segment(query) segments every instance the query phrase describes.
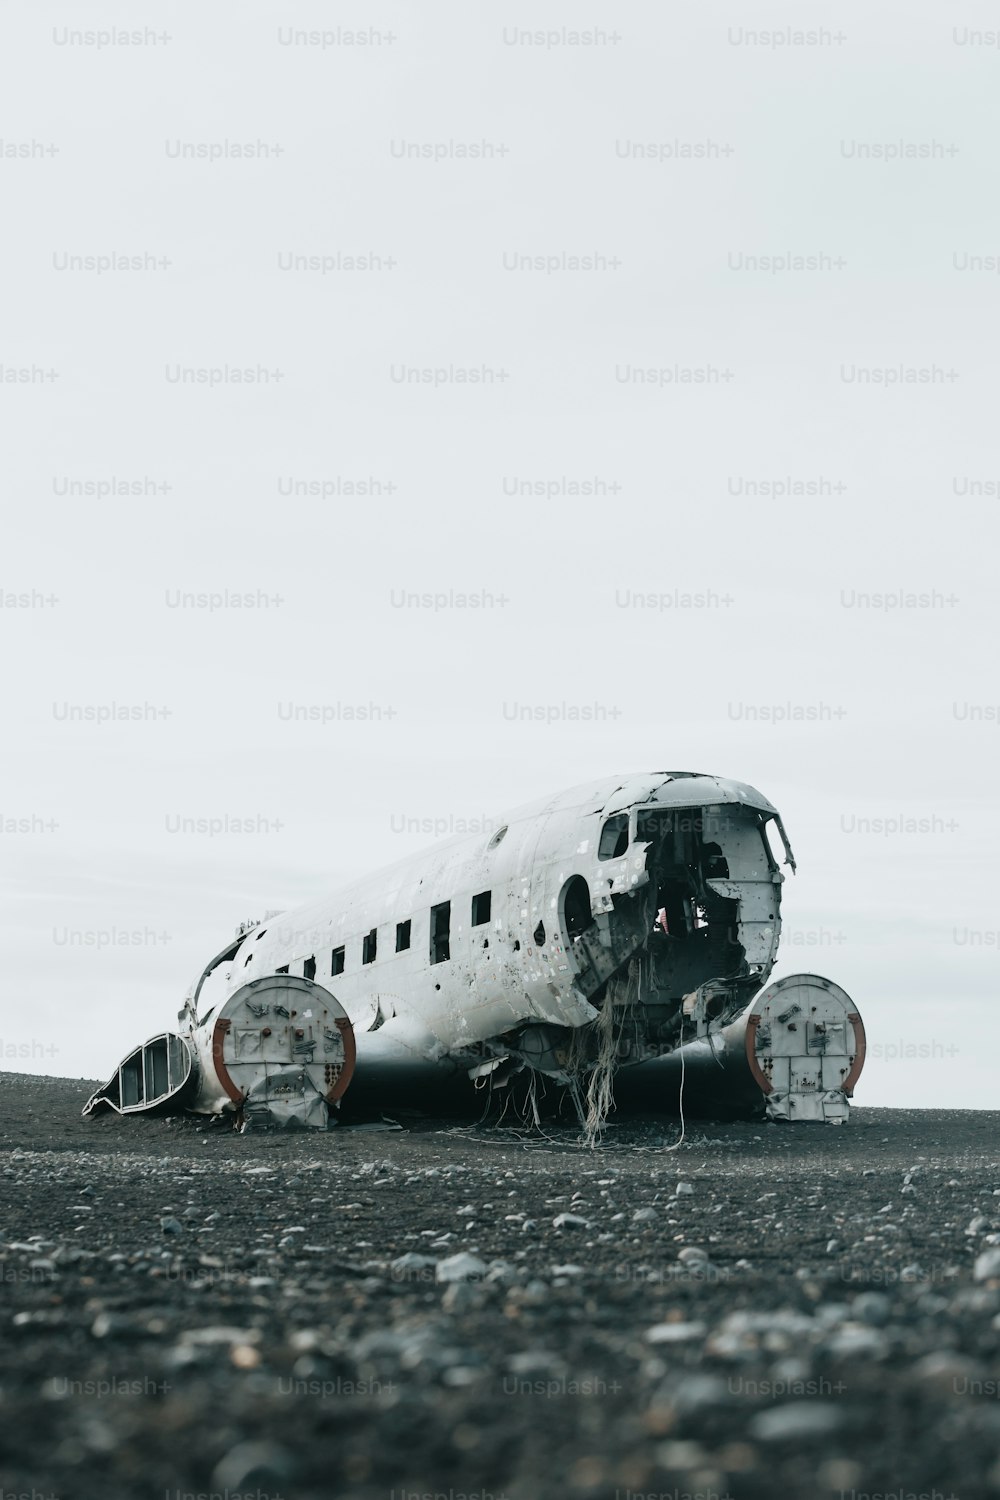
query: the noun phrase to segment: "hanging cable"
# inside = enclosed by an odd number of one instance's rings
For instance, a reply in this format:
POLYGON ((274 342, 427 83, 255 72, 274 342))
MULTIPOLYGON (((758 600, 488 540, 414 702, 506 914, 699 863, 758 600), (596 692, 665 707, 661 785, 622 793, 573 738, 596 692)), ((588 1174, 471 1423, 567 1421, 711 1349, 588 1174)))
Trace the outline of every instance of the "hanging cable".
POLYGON ((678 1103, 679 1107, 681 1130, 677 1141, 664 1149, 668 1151, 677 1150, 684 1142, 686 1130, 684 1114, 684 1093, 686 1070, 686 1060, 683 1048, 683 1016, 680 1028, 680 1040, 679 1044, 681 1067, 681 1074, 678 1103))

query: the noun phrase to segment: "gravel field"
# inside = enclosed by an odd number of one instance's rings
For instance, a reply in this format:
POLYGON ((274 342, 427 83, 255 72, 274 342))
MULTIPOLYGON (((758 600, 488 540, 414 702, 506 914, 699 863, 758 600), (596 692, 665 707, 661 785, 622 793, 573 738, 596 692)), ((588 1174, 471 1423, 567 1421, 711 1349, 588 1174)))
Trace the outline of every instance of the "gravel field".
POLYGON ((323 1134, 239 1135, 222 1123, 78 1117, 93 1083, 2 1073, 0 1493, 72 1500, 169 1500, 212 1493, 303 1500, 334 1494, 381 1500, 421 1495, 605 1500, 769 1500, 773 1496, 975 1497, 1000 1494, 1000 1113, 856 1109, 849 1127, 695 1123, 678 1150, 675 1120, 619 1121, 596 1151, 583 1150, 568 1127, 530 1138, 510 1130, 423 1119, 398 1132, 344 1127, 323 1134))

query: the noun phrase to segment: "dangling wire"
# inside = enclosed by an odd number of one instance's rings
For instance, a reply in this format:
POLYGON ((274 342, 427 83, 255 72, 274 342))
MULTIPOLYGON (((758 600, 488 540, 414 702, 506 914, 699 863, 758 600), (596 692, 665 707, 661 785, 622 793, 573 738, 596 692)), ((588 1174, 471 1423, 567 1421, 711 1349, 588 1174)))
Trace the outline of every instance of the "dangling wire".
POLYGON ((681 1066, 681 1073, 679 1093, 679 1109, 681 1129, 680 1135, 675 1143, 662 1149, 669 1151, 677 1150, 684 1142, 686 1130, 683 1105, 686 1068, 686 1060, 683 1048, 683 1012, 682 1014, 679 1045, 681 1066))

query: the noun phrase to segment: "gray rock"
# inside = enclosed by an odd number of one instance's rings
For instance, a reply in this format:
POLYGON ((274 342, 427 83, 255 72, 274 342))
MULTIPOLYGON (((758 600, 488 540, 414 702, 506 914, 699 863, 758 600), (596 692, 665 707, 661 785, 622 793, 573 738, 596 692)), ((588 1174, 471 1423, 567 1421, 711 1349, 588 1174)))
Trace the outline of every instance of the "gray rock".
POLYGON ((686 1371, 685 1377, 669 1394, 669 1402, 680 1416, 688 1416, 732 1406, 735 1400, 726 1380, 719 1376, 686 1371))
POLYGON ((985 1281, 1000 1277, 1000 1248, 995 1248, 983 1252, 976 1258, 973 1269, 973 1273, 975 1281, 985 1281))
POLYGON ((511 1374, 518 1376, 542 1375, 560 1371, 564 1368, 563 1362, 558 1355, 543 1349, 529 1349, 513 1354, 507 1362, 507 1367, 511 1374))
POLYGON ((973 1361, 955 1351, 939 1350, 922 1357, 913 1367, 913 1374, 919 1379, 939 1388, 943 1394, 952 1395, 960 1393, 963 1381, 981 1379, 986 1372, 973 1361))
POLYGON ((868 1292, 860 1295, 853 1301, 852 1310, 855 1320, 873 1326, 882 1326, 888 1322, 893 1308, 890 1299, 882 1293, 868 1292))
POLYGON ((655 1325, 648 1329, 645 1336, 647 1341, 654 1344, 669 1344, 689 1342, 704 1338, 706 1331, 706 1323, 699 1321, 688 1322, 666 1322, 655 1325))
POLYGON ((394 1279, 426 1279, 427 1273, 433 1273, 436 1269, 438 1262, 437 1258, 413 1252, 408 1252, 391 1261, 389 1269, 394 1279))
POLYGON ((480 1280, 486 1275, 487 1269, 486 1263, 474 1255, 467 1252, 460 1252, 439 1262, 436 1267, 436 1280, 440 1283, 480 1280))
POLYGON ((847 1323, 831 1333, 825 1341, 826 1352, 835 1357, 873 1359, 885 1357, 889 1351, 889 1342, 885 1335, 873 1326, 856 1323, 847 1323))
POLYGON ((793 1442, 825 1436, 837 1431, 844 1425, 846 1415, 831 1403, 816 1401, 795 1401, 756 1413, 747 1426, 751 1437, 762 1442, 793 1442))
POLYGON ((278 1486, 285 1485, 293 1475, 293 1465, 291 1457, 286 1450, 271 1442, 246 1441, 238 1444, 229 1450, 219 1462, 212 1475, 212 1488, 227 1492, 237 1492, 248 1489, 274 1490, 278 1486))
POLYGON ((91 1328, 92 1336, 99 1339, 114 1338, 139 1338, 144 1336, 145 1330, 136 1322, 123 1314, 106 1311, 102 1311, 97 1314, 91 1328))
POLYGON ((186 1329, 180 1335, 180 1344, 202 1347, 211 1347, 221 1345, 242 1345, 259 1343, 261 1336, 260 1330, 253 1328, 243 1328, 232 1326, 219 1325, 200 1328, 186 1329))
POLYGON ((442 1306, 445 1311, 455 1314, 462 1314, 480 1310, 486 1302, 486 1295, 481 1285, 470 1281, 456 1281, 447 1286, 442 1298, 442 1306))

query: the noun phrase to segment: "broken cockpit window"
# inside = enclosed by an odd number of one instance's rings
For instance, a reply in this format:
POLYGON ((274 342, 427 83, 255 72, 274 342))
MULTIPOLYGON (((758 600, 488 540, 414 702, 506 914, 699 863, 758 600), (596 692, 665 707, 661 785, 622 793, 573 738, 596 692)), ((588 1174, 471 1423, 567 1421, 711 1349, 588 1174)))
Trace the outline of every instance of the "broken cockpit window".
POLYGON ((601 831, 598 850, 598 859, 605 860, 620 857, 626 853, 628 846, 628 813, 619 813, 607 819, 601 831))

